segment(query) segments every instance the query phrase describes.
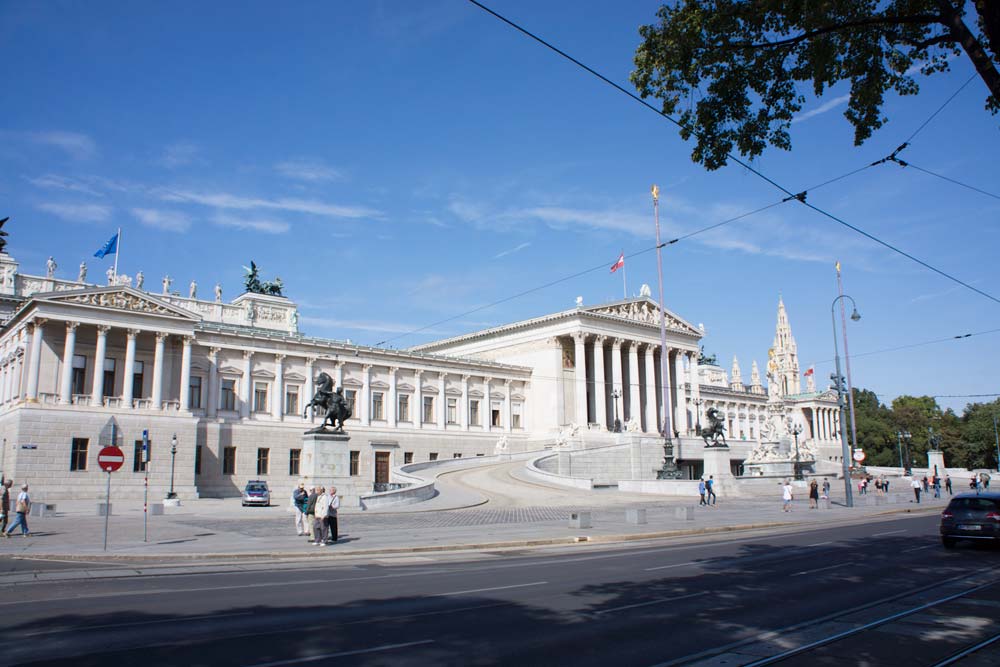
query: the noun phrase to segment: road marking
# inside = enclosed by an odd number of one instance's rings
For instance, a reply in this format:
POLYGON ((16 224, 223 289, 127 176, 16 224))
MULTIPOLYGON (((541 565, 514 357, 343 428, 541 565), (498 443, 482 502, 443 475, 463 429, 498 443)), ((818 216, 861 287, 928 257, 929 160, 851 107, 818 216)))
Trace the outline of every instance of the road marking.
POLYGON ((666 602, 670 602, 692 598, 703 596, 709 594, 709 591, 703 591, 701 592, 668 598, 662 598, 650 601, 595 611, 593 614, 598 615, 635 608, 643 607, 666 602))
POLYGON ((900 533, 907 532, 907 529, 901 529, 897 530, 889 531, 873 534, 872 537, 876 537, 894 534, 900 533))
POLYGON ((682 563, 669 565, 659 566, 649 568, 645 568, 645 571, 653 571, 665 569, 670 569, 679 567, 683 567, 697 564, 693 561, 688 562, 682 563))
POLYGON ((847 562, 839 564, 810 570, 798 572, 789 576, 799 576, 824 571, 830 570, 852 565, 855 564, 852 562, 847 562))
POLYGON ((83 626, 71 628, 55 629, 23 634, 20 636, 29 637, 40 636, 72 632, 86 632, 99 629, 135 627, 167 623, 184 622, 199 620, 234 617, 242 616, 253 615, 253 612, 239 612, 227 614, 211 614, 196 616, 127 623, 118 623, 112 624, 83 626))
POLYGON ((807 548, 822 546, 832 544, 835 542, 833 541, 825 541, 827 542, 823 542, 807 545, 807 548))
POLYGON ((487 588, 474 589, 436 594, 429 597, 441 597, 493 591, 527 587, 543 585, 547 584, 547 581, 529 583, 487 588))
POLYGON ((952 664, 969 655, 991 644, 1000 640, 1000 634, 997 635, 974 646, 970 647, 951 657, 941 662, 935 664, 933 667, 945 667, 952 664))
POLYGON ((917 547, 909 549, 904 550, 903 553, 908 553, 935 547, 936 545, 927 545, 925 546, 917 547))
POLYGON ((247 667, 274 667, 311 662, 333 658, 350 656, 397 649, 433 643, 433 640, 422 640, 405 643, 384 645, 365 649, 326 654, 316 655, 300 658, 264 663, 258 663, 247 667))
MULTIPOLYGON (((52 562, 76 564, 85 564, 104 565, 112 567, 121 566, 121 563, 105 561, 96 561, 76 560, 64 559, 44 558, 25 556, 14 556, 12 559, 17 560, 47 562, 52 562)), ((56 570, 56 572, 64 571, 66 570, 56 570)), ((10 574, 17 574, 16 571, 10 574)), ((125 568, 130 570, 135 568, 125 568)))

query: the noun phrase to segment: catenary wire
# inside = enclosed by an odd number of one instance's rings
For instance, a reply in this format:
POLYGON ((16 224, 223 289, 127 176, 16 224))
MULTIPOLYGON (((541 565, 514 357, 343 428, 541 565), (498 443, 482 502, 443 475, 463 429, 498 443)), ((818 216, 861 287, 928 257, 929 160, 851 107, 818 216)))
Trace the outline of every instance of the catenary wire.
POLYGON ((926 169, 914 164, 910 161, 894 158, 891 160, 904 168, 908 167, 951 183, 968 189, 995 199, 1000 200, 1000 195, 989 192, 976 187, 926 169))
POLYGON ((974 72, 960 87, 937 108, 903 143, 908 145, 956 96, 978 76, 978 72, 974 72))
MULTIPOLYGON (((924 261, 888 242, 884 241, 835 215, 807 202, 804 193, 795 194, 743 160, 729 153, 726 157, 782 192, 819 214, 920 265, 1000 305, 1000 299, 924 261)), ((581 68, 605 83, 677 126, 691 131, 698 137, 697 132, 681 123, 635 94, 616 83, 557 47, 479 2, 475 0, 467 0, 472 4, 581 68)))

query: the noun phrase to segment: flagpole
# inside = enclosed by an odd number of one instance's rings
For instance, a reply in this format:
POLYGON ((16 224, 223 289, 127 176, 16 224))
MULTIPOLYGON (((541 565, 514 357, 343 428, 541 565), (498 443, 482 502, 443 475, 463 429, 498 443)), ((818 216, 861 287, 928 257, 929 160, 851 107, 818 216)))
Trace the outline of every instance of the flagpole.
MULTIPOLYGON (((622 267, 623 283, 623 298, 628 300, 627 288, 626 273, 626 269, 625 264, 623 259, 622 267)), ((623 250, 621 254, 622 258, 624 255, 623 250)))
MULTIPOLYGON (((842 328, 844 343, 847 389, 850 411, 852 451, 857 448, 855 411, 851 377, 850 358, 848 349, 848 345, 846 323, 846 309, 844 299, 841 299, 841 310, 842 328)), ((843 291, 840 267, 839 261, 836 266, 837 272, 838 291, 840 296, 843 296, 843 291)))
POLYGON ((114 267, 114 282, 117 283, 117 278, 118 262, 121 243, 121 228, 118 228, 117 234, 116 247, 116 251, 114 267))

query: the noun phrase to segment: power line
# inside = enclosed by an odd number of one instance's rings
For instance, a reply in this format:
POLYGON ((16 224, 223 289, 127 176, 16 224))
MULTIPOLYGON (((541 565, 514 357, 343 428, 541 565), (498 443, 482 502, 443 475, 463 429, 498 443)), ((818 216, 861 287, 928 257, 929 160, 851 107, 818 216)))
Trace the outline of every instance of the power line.
POLYGON ((956 180, 946 176, 931 171, 918 166, 910 162, 893 157, 891 160, 904 168, 909 167, 927 174, 968 189, 995 199, 1000 200, 1000 195, 995 194, 956 180))
MULTIPOLYGON (((787 195, 789 199, 794 199, 816 212, 906 258, 946 278, 999 304, 1000 299, 984 291, 980 290, 942 270, 885 241, 806 201, 806 192, 793 193, 746 162, 730 153, 726 157, 787 195)), ((634 93, 626 89, 547 41, 475 0, 467 0, 472 4, 569 61, 618 91, 644 106, 675 125, 691 132, 697 136, 701 136, 698 132, 685 126, 677 120, 650 104, 634 93)))
POLYGON ((978 76, 978 72, 975 72, 948 98, 913 132, 903 143, 908 144, 939 114, 962 90, 978 76))

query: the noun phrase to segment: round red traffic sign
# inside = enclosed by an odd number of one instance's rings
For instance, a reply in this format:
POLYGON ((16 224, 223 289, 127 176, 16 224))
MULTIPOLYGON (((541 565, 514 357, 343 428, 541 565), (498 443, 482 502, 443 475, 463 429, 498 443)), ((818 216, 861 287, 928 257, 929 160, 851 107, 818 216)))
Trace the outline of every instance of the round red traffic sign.
POLYGON ((108 446, 101 449, 98 456, 98 462, 99 466, 103 471, 108 472, 117 471, 124 464, 124 455, 121 449, 115 446, 108 446))
POLYGON ((864 451, 860 449, 856 449, 853 455, 854 460, 860 463, 864 461, 866 457, 864 451))

